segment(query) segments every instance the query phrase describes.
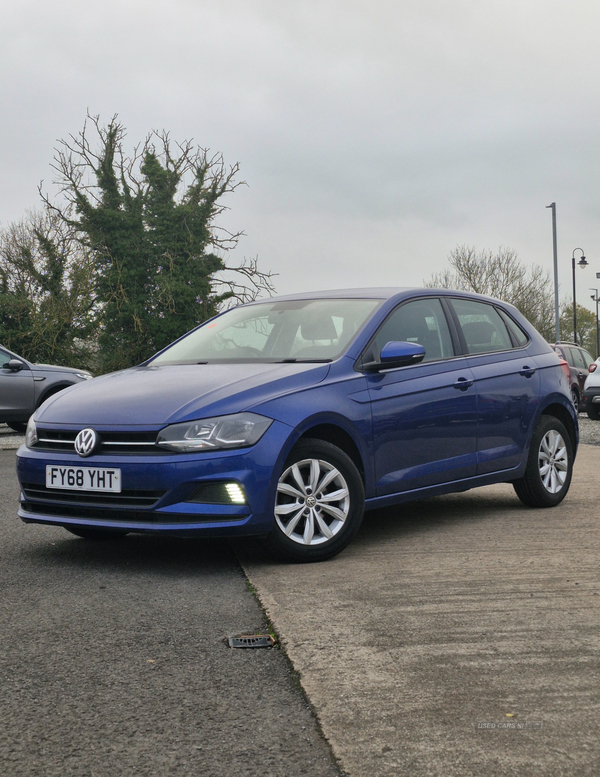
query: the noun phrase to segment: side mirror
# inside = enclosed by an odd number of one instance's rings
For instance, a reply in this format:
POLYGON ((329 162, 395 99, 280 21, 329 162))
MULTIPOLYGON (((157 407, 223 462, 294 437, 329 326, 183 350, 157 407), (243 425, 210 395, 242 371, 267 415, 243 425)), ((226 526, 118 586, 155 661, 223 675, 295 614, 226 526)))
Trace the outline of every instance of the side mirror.
POLYGON ((424 347, 418 343, 394 341, 385 344, 381 351, 379 359, 362 365, 363 371, 373 372, 415 364, 422 361, 426 352, 424 347))
POLYGON ((5 364, 5 368, 13 372, 17 372, 22 370, 26 366, 23 362, 17 359, 11 359, 5 364))

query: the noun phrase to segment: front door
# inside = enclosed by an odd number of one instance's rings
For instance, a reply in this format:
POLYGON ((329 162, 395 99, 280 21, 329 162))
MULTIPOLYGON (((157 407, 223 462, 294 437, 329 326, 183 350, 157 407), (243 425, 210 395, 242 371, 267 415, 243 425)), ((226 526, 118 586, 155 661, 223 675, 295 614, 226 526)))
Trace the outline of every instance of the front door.
POLYGON ((436 298, 422 298, 399 305, 380 327, 369 347, 378 354, 385 343, 391 341, 417 342, 424 346, 426 353, 423 363, 366 375, 371 399, 377 492, 379 496, 441 484, 474 476, 476 472, 476 394, 473 375, 465 357, 456 357, 447 321, 440 301, 436 298))

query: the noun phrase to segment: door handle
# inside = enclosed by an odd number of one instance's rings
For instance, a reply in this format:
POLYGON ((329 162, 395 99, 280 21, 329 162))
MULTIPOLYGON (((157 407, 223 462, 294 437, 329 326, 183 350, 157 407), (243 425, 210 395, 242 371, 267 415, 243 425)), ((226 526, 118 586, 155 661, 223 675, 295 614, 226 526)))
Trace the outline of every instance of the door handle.
POLYGON ((529 378, 535 373, 535 369, 527 366, 526 366, 521 369, 519 374, 525 377, 529 378))
POLYGON ((461 377, 456 380, 458 381, 453 384, 455 389, 464 391, 473 385, 474 380, 461 377))

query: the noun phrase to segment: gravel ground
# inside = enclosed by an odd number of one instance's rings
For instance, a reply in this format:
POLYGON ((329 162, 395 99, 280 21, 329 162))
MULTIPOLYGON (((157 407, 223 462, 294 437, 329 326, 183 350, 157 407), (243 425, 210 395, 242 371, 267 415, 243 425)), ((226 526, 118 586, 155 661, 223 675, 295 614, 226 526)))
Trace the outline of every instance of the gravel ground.
MULTIPOLYGON (((580 438, 580 444, 600 445, 600 421, 593 421, 587 417, 585 413, 579 414, 580 438)), ((24 441, 24 437, 15 433, 8 427, 4 424, 0 424, 0 450, 5 449, 17 449, 24 441)))
POLYGON ((16 433, 5 424, 0 424, 0 450, 9 449, 17 449, 24 441, 24 436, 16 433))
POLYGON ((600 445, 600 421, 594 421, 588 418, 587 414, 583 413, 579 415, 580 439, 581 444, 600 445))

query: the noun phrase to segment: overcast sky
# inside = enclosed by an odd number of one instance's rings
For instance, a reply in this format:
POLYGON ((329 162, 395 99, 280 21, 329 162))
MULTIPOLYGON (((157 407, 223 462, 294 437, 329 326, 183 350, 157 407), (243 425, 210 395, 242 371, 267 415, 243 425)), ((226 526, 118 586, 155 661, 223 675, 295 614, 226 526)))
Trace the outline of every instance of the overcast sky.
POLYGON ((588 287, 600 286, 600 233, 598 187, 600 176, 600 4, 591 0, 285 0, 7 0, 2 4, 0 50, 0 224, 5 225, 38 204, 37 186, 41 179, 52 191, 50 162, 58 139, 81 130, 87 110, 107 121, 117 112, 133 147, 152 129, 167 129, 175 140, 191 139, 241 165, 241 177, 249 183, 230 196, 227 224, 246 233, 237 250, 239 257, 258 257, 260 268, 278 273, 275 283, 280 294, 310 289, 382 285, 420 285, 445 266, 448 254, 458 243, 494 249, 501 245, 516 249, 524 262, 541 264, 552 272, 551 201, 557 203, 561 296, 570 295, 572 250, 583 246, 591 266, 578 272, 578 302, 590 301, 588 287))

